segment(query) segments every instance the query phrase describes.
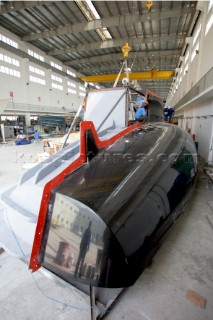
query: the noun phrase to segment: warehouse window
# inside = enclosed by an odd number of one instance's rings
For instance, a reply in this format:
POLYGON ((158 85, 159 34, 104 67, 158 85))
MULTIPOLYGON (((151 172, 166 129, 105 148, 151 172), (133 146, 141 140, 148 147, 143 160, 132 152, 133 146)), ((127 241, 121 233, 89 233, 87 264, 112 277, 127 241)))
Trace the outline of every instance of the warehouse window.
POLYGON ((67 84, 67 85, 72 87, 75 88, 76 88, 76 84, 72 82, 68 81, 67 84))
POLYGON ((76 77, 76 74, 74 72, 67 70, 67 74, 72 75, 70 76, 76 77))
POLYGON ((67 90, 69 93, 76 94, 76 90, 69 88, 67 90))
POLYGON ((76 88, 76 84, 72 82, 68 81, 67 83, 68 87, 67 90, 69 93, 76 94, 76 90, 75 89, 71 89, 74 88, 76 88), (69 88, 69 87, 73 87, 71 88, 69 88))
POLYGON ((0 59, 1 61, 5 61, 5 62, 19 67, 20 65, 19 61, 15 59, 10 57, 3 54, 0 54, 0 59))
POLYGON ((210 11, 213 6, 213 0, 210 0, 209 2, 208 9, 208 13, 210 11))
POLYGON ((1 116, 1 120, 4 121, 8 121, 6 120, 13 121, 17 121, 17 116, 1 116))
POLYGON ((95 86, 93 82, 92 84, 90 81, 89 85, 94 87, 95 86))
POLYGON ((45 72, 42 70, 37 68, 30 65, 29 67, 29 71, 33 72, 34 73, 38 74, 42 76, 45 76, 45 72))
POLYGON ((185 56, 183 69, 184 75, 188 72, 188 65, 189 55, 189 51, 188 48, 185 56))
POLYGON ((21 78, 20 77, 20 72, 13 69, 7 68, 9 67, 0 66, 0 72, 3 73, 13 76, 21 78))
POLYGON ((187 52, 185 56, 184 63, 186 64, 188 62, 189 54, 189 50, 187 50, 187 52))
POLYGON ((209 17, 208 21, 206 25, 205 36, 207 35, 207 34, 211 28, 213 24, 213 15, 212 13, 209 17))
POLYGON ((191 63, 194 59, 199 50, 199 41, 196 46, 194 48, 192 52, 191 61, 191 63))
POLYGON ((194 34, 192 46, 192 49, 191 62, 193 61, 196 55, 199 51, 199 37, 201 29, 201 25, 200 23, 196 30, 194 34))
POLYGON ((188 64, 186 64, 184 69, 184 73, 185 75, 188 71, 188 64))
POLYGON ((52 61, 50 63, 52 67, 53 67, 59 70, 62 70, 62 67, 61 66, 57 64, 52 61))
POLYGON ((47 82, 43 79, 30 75, 30 81, 40 84, 45 85, 46 83, 47 82))
POLYGON ((7 37, 1 34, 0 35, 0 41, 1 41, 7 44, 16 48, 18 48, 18 43, 7 37))
POLYGON ((79 96, 85 96, 85 87, 79 86, 79 96), (82 93, 82 91, 83 91, 83 92, 82 93))
POLYGON ((193 40, 193 47, 196 42, 199 36, 201 29, 201 25, 200 23, 194 35, 193 40))
POLYGON ((55 83, 50 84, 53 86, 51 87, 62 91, 63 90, 63 86, 60 85, 55 83))
POLYGON ((28 54, 33 57, 41 61, 44 61, 44 57, 29 49, 28 50, 28 54))
POLYGON ((85 87, 79 86, 79 90, 86 92, 85 91, 85 87))
POLYGON ((58 77, 54 75, 51 75, 51 79, 58 82, 62 83, 62 78, 58 77))

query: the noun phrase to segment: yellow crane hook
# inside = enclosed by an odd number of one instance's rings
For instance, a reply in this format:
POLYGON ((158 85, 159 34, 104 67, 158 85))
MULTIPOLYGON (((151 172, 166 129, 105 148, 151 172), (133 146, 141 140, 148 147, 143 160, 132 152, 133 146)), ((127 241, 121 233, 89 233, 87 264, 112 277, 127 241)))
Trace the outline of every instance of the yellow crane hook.
POLYGON ((153 3, 153 1, 146 1, 146 6, 149 11, 150 11, 151 7, 153 3))
POLYGON ((131 50, 131 48, 127 42, 122 48, 122 53, 123 51, 124 58, 127 58, 130 50, 131 50))

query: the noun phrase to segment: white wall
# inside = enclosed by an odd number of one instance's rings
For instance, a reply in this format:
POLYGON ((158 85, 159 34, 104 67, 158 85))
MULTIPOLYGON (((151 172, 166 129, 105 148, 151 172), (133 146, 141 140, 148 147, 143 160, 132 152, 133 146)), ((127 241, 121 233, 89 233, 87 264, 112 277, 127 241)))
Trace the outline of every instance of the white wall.
POLYGON ((210 23, 213 21, 213 5, 212 1, 204 1, 204 7, 203 20, 201 34, 201 39, 199 56, 199 60, 198 69, 199 79, 203 77, 213 66, 213 60, 212 56, 213 50, 213 24, 210 23), (211 26, 207 34, 205 36, 208 22, 211 26), (210 9, 210 4, 212 5, 210 9))
POLYGON ((36 63, 31 61, 27 58, 23 58, 5 49, 1 49, 0 53, 14 59, 18 60, 21 66, 15 66, 0 59, 0 66, 9 68, 20 72, 21 76, 17 77, 3 73, 0 68, 0 101, 4 99, 9 99, 8 109, 12 102, 12 100, 16 108, 22 106, 26 108, 31 105, 31 109, 44 110, 46 106, 49 113, 52 107, 53 114, 56 109, 64 114, 64 111, 69 112, 77 109, 82 102, 84 92, 79 89, 79 85, 84 88, 84 83, 78 81, 74 77, 68 76, 63 76, 54 69, 52 71, 50 63, 52 61, 61 66, 63 72, 67 73, 67 70, 77 73, 74 70, 63 64, 55 59, 45 55, 45 53, 29 44, 22 41, 17 37, 4 29, 0 27, 0 34, 9 38, 17 42, 19 47, 18 49, 27 53, 29 49, 44 57, 44 62, 49 64, 49 68, 43 67, 36 63), (29 65, 30 65, 45 72, 45 77, 29 71, 29 65), (46 81, 46 84, 44 85, 30 81, 30 75, 40 78, 46 81), (70 87, 72 89, 76 90, 76 94, 68 93, 68 87, 67 82, 73 82, 76 86, 76 88, 70 87), (51 80, 51 74, 63 79, 61 83, 51 80), (51 87, 53 82, 63 86, 63 91, 51 87), (11 90, 13 93, 13 98, 10 97, 11 90))
POLYGON ((202 11, 194 29, 192 37, 186 39, 187 49, 184 56, 180 57, 179 68, 177 72, 176 77, 173 81, 174 85, 170 95, 168 96, 167 101, 167 105, 175 106, 186 93, 213 67, 213 6, 213 2, 207 1, 198 1, 198 8, 203 10, 202 11), (186 65, 185 61, 187 54, 189 51, 187 74, 184 70, 186 65), (196 53, 193 60, 192 59, 197 43, 199 46, 198 53, 196 53), (197 37, 196 34, 200 25, 201 27, 197 37), (210 27, 207 33, 207 29, 210 25, 210 27), (177 87, 175 92, 176 85, 177 87))
MULTIPOLYGON (((213 68, 213 13, 213 1, 198 1, 198 9, 202 10, 202 11, 194 29, 192 37, 185 39, 188 44, 186 54, 181 58, 181 62, 179 65, 178 73, 173 86, 178 88, 174 94, 174 88, 167 102, 174 107, 196 84, 208 72, 213 68), (198 45, 199 46, 197 54, 192 55, 198 45), (187 64, 186 59, 188 63, 187 73, 184 70, 187 64), (187 59, 187 53, 189 53, 188 60, 187 59), (209 31, 206 30, 209 25, 209 31)), ((179 126, 185 129, 193 135, 195 135, 195 140, 198 141, 198 152, 209 164, 213 165, 213 85, 213 78, 209 77, 208 90, 205 91, 198 94, 194 93, 190 100, 186 102, 181 106, 176 109, 175 115, 180 117, 178 121, 179 126)))
POLYGON ((184 117, 178 121, 179 126, 187 130, 190 134, 195 135, 195 141, 198 141, 198 152, 209 164, 213 165, 213 157, 211 149, 212 149, 213 129, 213 99, 208 99, 208 100, 190 105, 182 109, 177 110, 177 115, 181 115, 184 117))

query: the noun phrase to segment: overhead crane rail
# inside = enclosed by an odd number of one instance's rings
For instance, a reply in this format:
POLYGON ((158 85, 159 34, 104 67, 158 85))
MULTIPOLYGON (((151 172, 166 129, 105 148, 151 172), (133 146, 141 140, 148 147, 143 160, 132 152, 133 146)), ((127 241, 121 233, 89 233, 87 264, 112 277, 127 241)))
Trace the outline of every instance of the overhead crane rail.
MULTIPOLYGON (((175 71, 164 71, 150 70, 152 71, 142 72, 134 72, 129 74, 129 80, 163 80, 172 78, 175 74, 175 71)), ((105 82, 113 82, 116 80, 117 76, 117 74, 106 74, 102 75, 84 76, 80 77, 81 80, 89 83, 90 82, 100 82, 98 83, 105 82)), ((121 81, 127 75, 123 74, 121 74, 119 80, 121 81)))

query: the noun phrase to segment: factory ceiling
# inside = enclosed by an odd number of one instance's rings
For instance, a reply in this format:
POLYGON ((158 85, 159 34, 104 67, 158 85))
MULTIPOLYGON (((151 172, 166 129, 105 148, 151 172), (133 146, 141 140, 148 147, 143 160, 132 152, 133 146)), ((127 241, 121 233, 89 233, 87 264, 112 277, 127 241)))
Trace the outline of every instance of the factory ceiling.
MULTIPOLYGON (((182 56, 185 52, 187 44, 186 38, 191 36, 199 13, 196 9, 197 1, 88 1, 0 1, 0 25, 6 29, 20 37, 23 41, 28 42, 65 64, 71 66, 77 73, 88 76, 119 73, 123 60, 122 47, 127 42, 131 48, 128 58, 128 65, 134 73, 154 70, 159 71, 175 71, 182 56)), ((143 91, 147 88, 153 91, 166 100, 173 78, 162 79, 134 80, 134 85, 143 91)), ((102 82, 102 85, 109 86, 109 82, 102 82)))

